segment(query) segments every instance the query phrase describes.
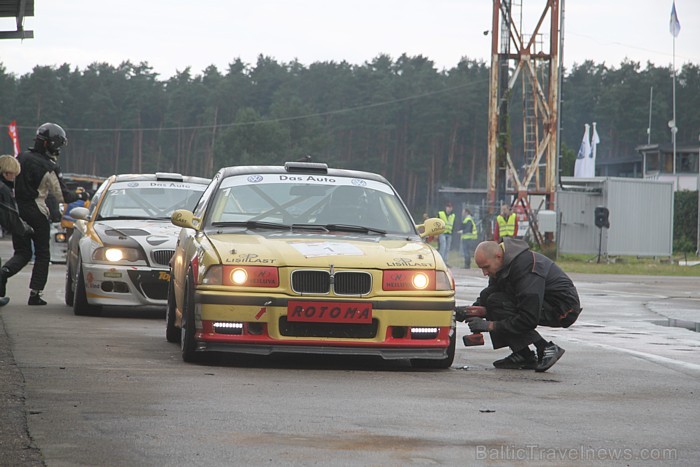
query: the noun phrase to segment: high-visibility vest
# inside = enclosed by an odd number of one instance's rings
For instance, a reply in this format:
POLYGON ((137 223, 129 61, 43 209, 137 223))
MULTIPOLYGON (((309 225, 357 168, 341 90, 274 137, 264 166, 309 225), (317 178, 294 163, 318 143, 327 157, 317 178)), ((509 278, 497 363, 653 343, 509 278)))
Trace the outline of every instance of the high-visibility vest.
POLYGON ((514 236, 515 230, 515 225, 517 217, 515 213, 511 213, 507 221, 499 214, 496 219, 499 227, 499 236, 502 237, 510 236, 510 237, 514 236))
POLYGON ((454 220, 455 222, 455 217, 456 217, 454 212, 452 213, 448 216, 445 211, 439 211, 438 213, 438 217, 445 222, 446 225, 445 234, 451 234, 453 230, 454 220))
POLYGON ((477 230, 476 225, 471 215, 467 215, 462 221, 463 228, 462 231, 461 239, 466 240, 470 240, 477 239, 477 230), (471 229, 467 227, 470 222, 472 225, 471 229))

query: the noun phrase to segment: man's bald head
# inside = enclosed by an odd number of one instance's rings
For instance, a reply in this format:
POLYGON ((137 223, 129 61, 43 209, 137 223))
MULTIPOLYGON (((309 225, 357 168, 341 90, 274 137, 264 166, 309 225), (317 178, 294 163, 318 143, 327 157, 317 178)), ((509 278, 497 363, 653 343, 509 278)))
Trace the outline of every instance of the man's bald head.
POLYGON ((504 252, 500 244, 494 241, 484 241, 477 246, 474 257, 477 265, 482 271, 484 275, 492 277, 503 268, 504 256, 504 252))

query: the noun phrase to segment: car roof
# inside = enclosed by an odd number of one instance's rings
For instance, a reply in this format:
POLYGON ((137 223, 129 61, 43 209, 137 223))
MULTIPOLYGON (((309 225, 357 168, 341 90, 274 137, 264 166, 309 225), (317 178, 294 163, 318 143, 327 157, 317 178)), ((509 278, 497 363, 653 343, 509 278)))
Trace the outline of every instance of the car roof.
POLYGON ((237 166, 225 167, 219 170, 218 174, 223 178, 239 175, 268 173, 273 174, 294 174, 313 175, 321 177, 328 176, 359 178, 378 181, 383 183, 390 184, 387 179, 380 175, 375 173, 353 170, 329 168, 326 163, 294 162, 288 162, 283 166, 265 166, 261 165, 249 166, 237 166))
POLYGON ((192 176, 184 176, 178 173, 174 173, 156 172, 158 173, 146 174, 122 174, 114 175, 114 182, 133 181, 168 181, 192 183, 205 185, 209 184, 211 180, 207 178, 192 176))

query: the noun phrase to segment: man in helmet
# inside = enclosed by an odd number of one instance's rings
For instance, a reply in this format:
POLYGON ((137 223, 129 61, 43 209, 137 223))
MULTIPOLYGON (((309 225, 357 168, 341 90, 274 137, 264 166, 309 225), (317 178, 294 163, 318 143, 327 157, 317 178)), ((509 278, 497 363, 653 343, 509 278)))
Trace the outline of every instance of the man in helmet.
POLYGON ((52 123, 46 123, 38 127, 33 147, 17 156, 22 169, 15 182, 15 194, 20 216, 35 231, 32 237, 13 235, 14 255, 0 269, 0 297, 5 296, 7 279, 18 272, 35 256, 34 264, 30 281, 29 305, 46 305, 41 294, 47 282, 50 258, 50 226, 49 209, 46 203, 47 196, 51 194, 61 203, 70 203, 84 196, 68 190, 60 177, 60 170, 57 161, 61 148, 67 144, 66 132, 59 125, 52 123))

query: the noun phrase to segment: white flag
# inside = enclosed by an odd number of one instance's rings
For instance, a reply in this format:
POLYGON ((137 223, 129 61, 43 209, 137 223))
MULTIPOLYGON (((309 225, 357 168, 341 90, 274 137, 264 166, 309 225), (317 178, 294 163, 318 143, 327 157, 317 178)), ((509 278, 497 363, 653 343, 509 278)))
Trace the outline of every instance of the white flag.
POLYGON ((596 122, 593 122, 592 127, 591 150, 589 158, 589 162, 586 166, 587 173, 586 177, 595 177, 595 164, 597 152, 597 145, 600 141, 596 128, 596 122))
POLYGON ((585 129, 584 134, 581 145, 579 149, 575 163, 574 173, 574 177, 587 177, 587 169, 586 167, 589 162, 589 157, 591 152, 591 148, 589 140, 589 131, 590 125, 585 123, 585 129))
POLYGON ((669 29, 671 33, 674 37, 678 37, 681 27, 680 23, 678 19, 674 0, 672 7, 672 9, 670 18, 669 29))

